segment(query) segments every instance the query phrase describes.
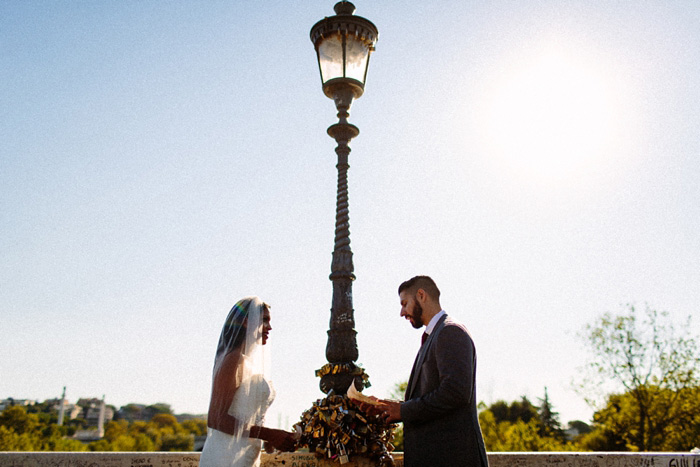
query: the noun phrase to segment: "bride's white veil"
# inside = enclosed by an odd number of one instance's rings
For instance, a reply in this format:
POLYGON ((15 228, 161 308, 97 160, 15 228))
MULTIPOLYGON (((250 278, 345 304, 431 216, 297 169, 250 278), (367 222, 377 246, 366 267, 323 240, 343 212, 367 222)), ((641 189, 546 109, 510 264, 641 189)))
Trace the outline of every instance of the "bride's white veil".
MULTIPOLYGON (((247 297, 237 302, 230 311, 222 329, 217 348, 213 371, 213 378, 211 404, 221 400, 220 396, 213 392, 224 383, 227 391, 233 393, 233 399, 226 413, 237 421, 233 426, 233 441, 249 436, 251 426, 256 425, 261 426, 266 408, 264 403, 269 396, 271 388, 267 385, 269 365, 262 341, 263 335, 263 312, 270 307, 257 297, 247 297), (231 363, 232 353, 240 355, 234 369, 231 363), (223 381, 218 380, 225 377, 223 381)), ((210 410, 209 419, 209 427, 224 426, 223 420, 217 420, 217 415, 210 410)), ((224 412, 219 411, 219 417, 223 417, 224 412)))

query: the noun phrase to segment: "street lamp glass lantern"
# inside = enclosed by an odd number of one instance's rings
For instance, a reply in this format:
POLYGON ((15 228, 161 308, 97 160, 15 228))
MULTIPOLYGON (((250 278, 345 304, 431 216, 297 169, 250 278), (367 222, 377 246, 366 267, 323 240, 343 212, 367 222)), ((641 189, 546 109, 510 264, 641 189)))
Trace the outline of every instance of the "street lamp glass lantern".
POLYGON ((332 98, 332 89, 339 83, 351 86, 356 98, 362 94, 366 78, 370 54, 374 49, 378 34, 376 26, 367 19, 353 15, 355 8, 351 2, 341 1, 334 8, 337 15, 325 18, 314 25, 310 35, 316 49, 320 72, 324 91, 328 96, 332 98))
POLYGON ((348 37, 338 33, 329 37, 323 38, 318 45, 318 57, 322 80, 323 84, 335 78, 349 78, 364 83, 366 76, 367 65, 369 61, 370 48, 365 42, 357 40, 354 36, 348 37))

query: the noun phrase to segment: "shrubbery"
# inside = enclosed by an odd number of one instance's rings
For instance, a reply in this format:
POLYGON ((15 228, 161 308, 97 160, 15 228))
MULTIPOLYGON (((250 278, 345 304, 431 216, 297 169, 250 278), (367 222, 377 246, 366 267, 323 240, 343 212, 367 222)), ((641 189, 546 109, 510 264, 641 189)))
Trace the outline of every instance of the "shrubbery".
POLYGON ((172 414, 157 414, 148 422, 141 421, 129 422, 125 420, 110 421, 105 426, 104 438, 86 444, 70 437, 75 432, 74 428, 67 426, 58 426, 51 417, 42 417, 40 413, 27 413, 27 408, 20 406, 10 406, 0 414, 0 451, 173 451, 193 451, 195 436, 206 435, 206 420, 188 420, 180 424, 172 414))

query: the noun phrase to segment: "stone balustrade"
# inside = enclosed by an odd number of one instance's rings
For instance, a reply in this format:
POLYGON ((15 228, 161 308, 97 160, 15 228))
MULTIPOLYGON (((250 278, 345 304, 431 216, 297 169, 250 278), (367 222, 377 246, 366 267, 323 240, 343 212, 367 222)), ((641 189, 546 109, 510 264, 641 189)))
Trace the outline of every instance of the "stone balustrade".
MULTIPOLYGON (((700 467, 700 454, 682 453, 587 453, 573 452, 557 453, 525 452, 521 453, 488 453, 490 467, 700 467)), ((170 453, 157 452, 0 452, 0 467, 170 467, 198 467, 199 459, 199 452, 170 453)), ((261 467, 339 467, 340 463, 328 460, 319 460, 313 454, 298 452, 300 453, 263 454, 261 467)), ((343 467, 371 467, 375 464, 364 458, 356 458, 350 463, 344 464, 343 467)), ((394 455, 396 467, 403 467, 403 458, 401 452, 394 455)))

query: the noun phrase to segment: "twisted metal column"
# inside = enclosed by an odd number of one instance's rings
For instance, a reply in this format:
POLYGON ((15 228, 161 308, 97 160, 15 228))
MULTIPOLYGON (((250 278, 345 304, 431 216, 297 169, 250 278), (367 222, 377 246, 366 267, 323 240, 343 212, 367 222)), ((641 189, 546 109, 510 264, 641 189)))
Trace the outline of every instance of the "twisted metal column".
POLYGON ((338 144, 335 150, 338 158, 338 175, 336 208, 335 239, 330 278, 333 284, 333 296, 326 354, 327 360, 332 367, 342 368, 342 370, 322 376, 320 385, 323 392, 328 393, 332 390, 336 394, 344 394, 356 376, 352 374, 358 355, 352 298, 352 283, 355 279, 350 242, 349 219, 348 178, 348 157, 351 150, 348 145, 351 139, 359 135, 359 129, 347 122, 348 112, 353 97, 352 90, 337 90, 334 98, 338 112, 339 122, 328 128, 328 134, 335 139, 338 144))

